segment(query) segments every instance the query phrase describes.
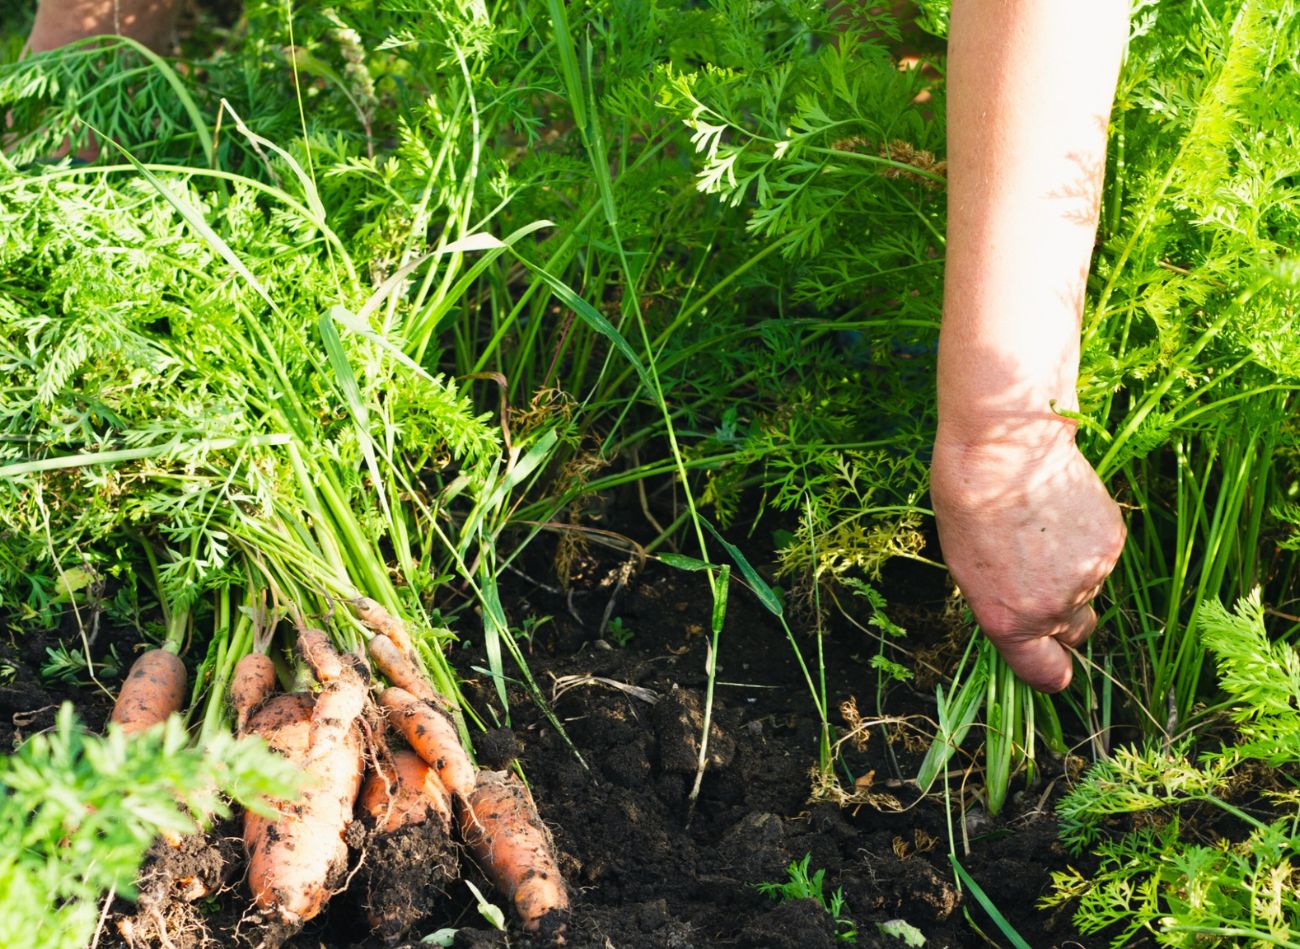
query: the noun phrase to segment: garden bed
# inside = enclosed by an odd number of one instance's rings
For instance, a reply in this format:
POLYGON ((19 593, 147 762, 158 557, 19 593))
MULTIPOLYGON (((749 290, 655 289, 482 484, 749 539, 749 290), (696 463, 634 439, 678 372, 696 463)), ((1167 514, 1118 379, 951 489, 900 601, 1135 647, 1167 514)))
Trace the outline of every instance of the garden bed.
MULTIPOLYGON (((19 58, 26 18, 10 14, 0 92, 7 123, 0 207, 5 233, 0 302, 0 608, 0 750, 0 911, 7 949, 121 945, 379 945, 365 912, 381 901, 408 938, 512 946, 539 940, 492 929, 469 884, 510 910, 468 860, 423 830, 381 841, 367 822, 334 815, 352 856, 318 867, 314 893, 338 892, 301 932, 273 934, 251 908, 238 818, 145 860, 138 902, 122 899, 154 835, 219 810, 215 788, 248 805, 292 797, 302 765, 235 739, 230 686, 241 661, 272 662, 285 692, 363 678, 464 699, 465 738, 487 770, 518 763, 553 834, 573 900, 567 944, 594 947, 862 944, 1089 946, 1075 928, 1121 945, 1268 945, 1298 948, 1300 700, 1300 539, 1294 94, 1297 35, 1292 7, 1240 1, 1140 4, 1116 98, 1080 359, 1079 445, 1127 516, 1129 542, 1098 603, 1100 621, 1069 691, 1051 702, 1020 683, 948 598, 927 497, 945 233, 944 0, 837 19, 829 3, 437 4, 398 28, 390 4, 206 3, 173 62, 110 39, 19 58), (167 727, 127 740, 102 728, 127 666, 149 646, 183 661, 194 688, 167 727), (301 647, 314 626, 339 649, 373 655, 349 676, 322 672, 301 647), (823 901, 770 899, 793 873, 821 883, 823 901), (416 658, 431 682, 378 662, 385 643, 416 658), (88 144, 122 143, 90 165, 49 162, 88 144), (714 721, 697 798, 694 793, 706 707, 714 721), (962 751, 922 759, 938 733, 962 751), (932 33, 912 66, 912 23, 932 33)), ((381 774, 387 727, 374 716, 359 725, 381 774)))
MULTIPOLYGON (((787 865, 808 856, 810 872, 824 869, 826 896, 840 888, 860 945, 902 946, 901 940, 880 935, 876 924, 903 919, 926 936, 928 946, 987 945, 970 921, 1002 943, 991 920, 953 882, 943 804, 938 796, 921 801, 907 783, 919 756, 877 727, 864 750, 850 750, 842 765, 855 776, 874 772, 873 788, 913 807, 901 813, 809 801, 817 747, 817 718, 790 645, 759 602, 736 585, 721 643, 709 766, 690 825, 687 799, 697 759, 710 598, 702 578, 651 562, 618 597, 614 612, 623 646, 595 636, 621 558, 613 554, 580 564, 570 597, 517 572, 508 584, 507 608, 513 618, 552 616, 535 634, 529 663, 589 772, 520 687, 510 687, 511 723, 476 740, 483 763, 499 767, 516 753, 556 842, 575 903, 567 944, 582 947, 822 946, 835 942, 832 918, 811 902, 775 902, 755 888, 760 882, 785 882, 787 865)), ((1050 870, 1067 865, 1051 811, 1061 764, 1046 762, 1044 782, 1013 797, 1004 815, 990 820, 969 795, 964 817, 971 850, 962 863, 1032 947, 1093 945, 1072 934, 1068 913, 1038 911, 1033 902, 1048 889, 1050 870)), ((237 839, 237 825, 214 830, 210 846, 167 857, 172 880, 225 856, 227 887, 202 905, 153 903, 174 947, 256 944, 237 839)), ((72 699, 89 722, 104 719, 108 698, 92 688, 42 687, 37 672, 54 637, 33 636, 4 656, 20 671, 0 692, 5 744, 51 724, 58 702, 72 699)), ((895 612, 907 618, 913 648, 940 645, 948 635, 942 616, 945 596, 936 572, 907 567, 889 576, 895 612)), ((456 946, 526 945, 518 930, 498 934, 483 922, 465 885, 454 882, 412 929, 413 939, 446 926, 459 928, 456 946)), ((827 687, 833 706, 853 698, 864 711, 875 708, 875 675, 862 656, 871 652, 861 635, 844 630, 826 640, 827 687)), ((382 945, 370 935, 356 885, 287 946, 382 945)), ((472 704, 482 712, 497 702, 482 656, 469 637, 453 654, 472 704)), ((932 714, 932 697, 910 686, 894 686, 885 697, 885 711, 894 716, 932 714)), ((395 878, 415 879, 435 872, 417 850, 383 855, 401 865, 395 878)), ((158 945, 152 908, 130 920, 140 944, 158 945)), ((121 945, 116 926, 106 924, 102 945, 121 945)), ((136 908, 119 900, 112 913, 128 917, 136 908)), ((115 634, 104 632, 94 651, 106 651, 115 634)), ((119 654, 129 653, 133 633, 118 639, 119 654)), ((471 869, 467 877, 491 894, 488 883, 471 869)), ((63 639, 75 650, 79 639, 73 631, 63 639)), ((536 577, 547 568, 539 548, 536 577)))

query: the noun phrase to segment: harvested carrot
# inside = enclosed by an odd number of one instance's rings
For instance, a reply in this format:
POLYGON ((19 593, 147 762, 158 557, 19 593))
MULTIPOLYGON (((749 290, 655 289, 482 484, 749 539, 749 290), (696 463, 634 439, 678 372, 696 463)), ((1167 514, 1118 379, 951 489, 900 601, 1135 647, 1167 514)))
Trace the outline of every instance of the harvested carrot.
POLYGON ((323 686, 321 691, 316 697, 312 712, 312 728, 307 766, 309 771, 315 771, 314 763, 330 754, 352 729, 365 707, 367 699, 366 686, 355 666, 343 658, 333 646, 326 633, 318 629, 298 627, 298 647, 323 686))
POLYGON ((365 709, 368 695, 365 686, 357 672, 349 666, 344 666, 342 675, 326 684, 316 697, 312 715, 312 728, 308 769, 315 771, 314 763, 330 755, 335 747, 346 738, 365 709))
POLYGON ((297 643, 299 650, 312 669, 317 679, 323 684, 332 681, 343 675, 343 662, 324 631, 319 629, 299 626, 297 632, 297 643))
POLYGON ((406 656, 413 654, 413 644, 409 634, 401 620, 394 616, 378 602, 368 597, 362 596, 349 601, 355 611, 357 619, 370 630, 386 637, 406 656))
POLYGON ((242 657, 236 665, 231 680, 230 688, 231 702, 236 714, 236 731, 242 734, 245 730, 250 714, 274 692, 277 681, 275 667, 270 657, 263 653, 253 652, 242 657))
POLYGON ((558 868, 550 835, 540 820, 530 795, 515 775, 505 771, 480 771, 475 788, 461 814, 461 833, 483 870, 501 892, 512 900, 525 929, 535 932, 548 912, 569 909, 568 894, 558 868))
POLYGON ((127 733, 138 732, 164 721, 168 716, 180 710, 185 697, 187 674, 183 661, 171 652, 160 648, 147 651, 136 660, 123 684, 109 720, 115 722, 127 733))
POLYGON ((368 652, 376 668, 387 678, 391 685, 405 690, 421 700, 437 705, 441 704, 441 700, 428 681, 411 660, 407 658, 391 640, 380 634, 371 638, 368 644, 368 652))
POLYGON ((412 751, 400 750, 392 753, 392 766, 372 773, 364 785, 359 802, 360 809, 379 822, 380 830, 385 833, 431 820, 437 820, 445 832, 450 830, 452 814, 451 798, 432 767, 412 751))
MULTIPOLYGON (((249 856, 249 884, 258 905, 288 924, 298 924, 317 915, 329 897, 333 886, 346 869, 348 849, 344 836, 350 824, 362 777, 362 746, 358 730, 353 728, 324 756, 312 763, 310 771, 316 782, 304 788, 298 801, 276 801, 278 816, 268 820, 250 812, 245 816, 244 839, 249 856)), ((248 730, 261 736, 270 747, 305 769, 310 755, 315 701, 307 694, 296 693, 273 696, 251 716, 248 730)))
POLYGON ((419 700, 404 689, 393 687, 383 691, 380 696, 380 703, 387 713, 389 721, 406 739, 416 753, 426 762, 435 768, 442 783, 453 794, 465 800, 473 792, 475 784, 475 769, 460 743, 456 728, 448 715, 419 700))

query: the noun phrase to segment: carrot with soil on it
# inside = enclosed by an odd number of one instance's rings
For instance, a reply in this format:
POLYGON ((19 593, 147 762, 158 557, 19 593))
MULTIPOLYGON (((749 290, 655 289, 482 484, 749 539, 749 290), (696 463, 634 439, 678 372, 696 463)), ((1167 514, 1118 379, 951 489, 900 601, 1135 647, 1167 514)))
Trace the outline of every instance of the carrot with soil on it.
POLYGON ((321 691, 316 695, 312 712, 312 726, 308 767, 313 769, 313 763, 331 754, 334 747, 344 740, 364 711, 368 698, 366 687, 359 674, 353 668, 345 666, 343 674, 338 678, 325 684, 321 691))
POLYGON ((251 714, 274 693, 277 682, 276 670, 273 662, 269 656, 260 652, 250 652, 241 658, 236 665, 231 679, 230 690, 231 703, 236 713, 236 733, 241 734, 245 733, 248 720, 251 714))
POLYGON ((297 644, 300 652, 311 668, 318 681, 324 684, 335 680, 342 676, 344 667, 342 659, 330 641, 329 637, 322 629, 307 627, 299 623, 297 627, 297 644))
POLYGON ((400 750, 385 758, 365 783, 358 804, 359 812, 372 818, 374 830, 361 871, 366 896, 364 904, 372 933, 391 945, 403 939, 416 921, 441 903, 445 886, 458 877, 458 847, 451 838, 452 799, 431 767, 411 751, 400 750), (419 872, 410 873, 410 860, 419 860, 419 872))
POLYGON ((123 683, 109 720, 119 725, 124 732, 135 733, 163 722, 172 714, 180 711, 186 695, 187 672, 184 663, 175 652, 166 647, 149 650, 136 659, 123 683))
POLYGON ((365 596, 359 596, 349 601, 358 620, 370 630, 387 638, 406 656, 412 655, 414 650, 410 635, 402 621, 373 599, 365 596))
POLYGON ((477 776, 477 784, 461 814, 461 833, 485 873, 502 893, 512 900, 525 930, 536 931, 547 913, 569 909, 568 894, 557 864, 550 835, 542 823, 529 793, 515 775, 505 771, 480 771, 477 776))
POLYGON ((315 781, 304 789, 296 802, 277 802, 278 815, 270 820, 250 812, 245 815, 244 839, 249 858, 248 880, 257 905, 278 915, 284 923, 297 924, 317 916, 329 898, 333 886, 346 869, 348 849, 344 836, 351 822, 363 770, 362 743, 357 729, 352 727, 325 753, 312 756, 314 699, 307 694, 293 693, 273 696, 249 718, 249 731, 262 737, 271 748, 310 772, 315 781))
POLYGON ((430 765, 412 751, 400 750, 392 753, 391 762, 372 772, 364 785, 359 801, 361 810, 376 820, 380 832, 388 833, 435 818, 445 831, 450 831, 452 815, 451 797, 430 765))
POLYGON ((476 771, 460 742, 457 730, 450 717, 445 713, 420 700, 404 689, 392 687, 381 692, 379 701, 386 712, 389 721, 404 737, 416 754, 435 769, 443 785, 454 795, 465 801, 474 790, 476 771))
POLYGON ((410 659, 387 637, 380 635, 373 635, 367 643, 368 653, 376 668, 382 673, 392 686, 403 689, 419 699, 438 707, 445 707, 445 701, 436 693, 431 684, 410 659))
POLYGON ((298 648, 323 686, 316 696, 311 715, 312 724, 308 769, 313 770, 312 762, 329 755, 334 747, 342 741, 364 711, 368 697, 365 682, 350 657, 341 656, 324 631, 298 625, 298 648))

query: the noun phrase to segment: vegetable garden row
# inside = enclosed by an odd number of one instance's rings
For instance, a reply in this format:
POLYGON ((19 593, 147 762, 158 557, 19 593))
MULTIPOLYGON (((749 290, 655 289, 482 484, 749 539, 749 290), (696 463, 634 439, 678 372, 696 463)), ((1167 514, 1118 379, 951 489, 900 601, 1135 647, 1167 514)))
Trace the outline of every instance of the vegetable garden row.
POLYGON ((1087 945, 1300 946, 1300 655, 1300 433, 1292 403, 1299 380, 1300 13, 1292 0, 1137 0, 1114 115, 1080 371, 1080 444, 1126 513, 1130 536, 1070 690, 1050 699, 1017 682, 944 586, 926 495, 944 264, 944 2, 847 9, 818 0, 247 1, 240 14, 200 4, 173 59, 117 38, 21 57, 29 10, 5 11, 0 55, 0 368, 0 690, 73 696, 73 706, 6 705, 21 736, 0 764, 0 929, 10 947, 184 944, 149 869, 232 832, 245 839, 214 877, 167 875, 164 900, 234 915, 194 944, 370 944, 785 945, 744 920, 774 894, 795 942, 1027 945, 1049 937, 1087 945), (573 797, 610 800, 616 787, 650 793, 620 811, 632 834, 657 806, 675 859, 707 841, 690 905, 722 901, 681 930, 674 873, 619 919, 604 862, 566 821, 573 797), (1033 901, 1040 934, 972 867, 1027 815, 1055 809, 1062 851, 1033 901), (931 882, 929 910, 891 898, 878 852, 852 840, 898 812, 924 814, 893 857, 931 882), (769 793, 752 766, 758 743, 799 750, 790 789, 769 793), (422 889, 385 900, 393 866, 422 889), (97 142, 94 162, 52 158, 97 142), (795 820, 820 827, 801 854, 795 820), (840 833, 845 866, 825 869, 840 833))

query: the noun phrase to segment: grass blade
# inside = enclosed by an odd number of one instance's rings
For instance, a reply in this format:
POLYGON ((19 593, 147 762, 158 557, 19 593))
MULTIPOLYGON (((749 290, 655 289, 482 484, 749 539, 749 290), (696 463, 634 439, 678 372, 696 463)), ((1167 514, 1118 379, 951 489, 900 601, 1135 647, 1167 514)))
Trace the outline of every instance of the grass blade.
POLYGON ((972 895, 1002 933, 1016 949, 1032 949, 1029 945, 1019 934, 974 879, 959 862, 954 854, 950 854, 950 861, 955 873, 964 886, 968 888, 972 895))
POLYGON ((763 580, 738 547, 725 540, 709 521, 701 518, 701 522, 734 560, 742 576, 765 608, 778 617, 783 617, 783 607, 774 590, 763 580))
POLYGON ((946 698, 940 685, 936 689, 937 713, 941 727, 918 771, 916 780, 922 793, 926 793, 961 744, 974 721, 984 699, 989 673, 985 657, 981 655, 970 675, 959 687, 951 698, 946 698))
POLYGON ((637 353, 612 323, 560 279, 522 258, 518 258, 550 288, 555 296, 568 308, 572 310, 594 331, 605 337, 630 364, 646 390, 653 393, 658 391, 637 353))

